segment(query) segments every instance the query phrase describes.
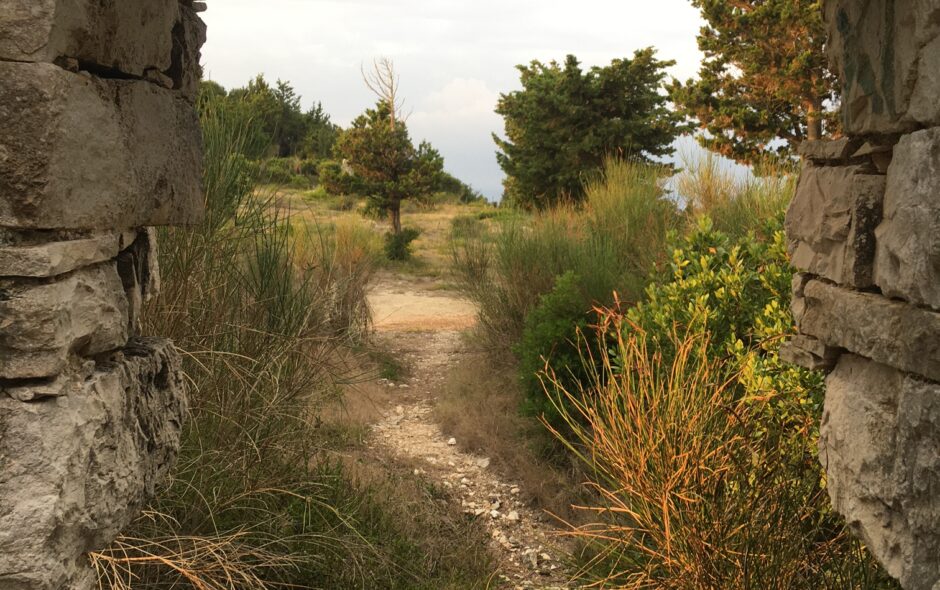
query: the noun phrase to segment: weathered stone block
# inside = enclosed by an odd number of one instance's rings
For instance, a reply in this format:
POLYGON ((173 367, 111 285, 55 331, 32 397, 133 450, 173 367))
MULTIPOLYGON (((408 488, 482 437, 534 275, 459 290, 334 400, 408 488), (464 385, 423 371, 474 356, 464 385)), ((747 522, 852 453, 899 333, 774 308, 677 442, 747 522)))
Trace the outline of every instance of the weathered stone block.
POLYGON ((181 4, 178 22, 174 28, 173 37, 173 67, 170 72, 176 88, 180 90, 191 100, 195 100, 201 75, 201 48, 207 40, 207 28, 205 24, 192 7, 181 4))
POLYGON ((78 270, 58 280, 48 281, 0 280, 0 379, 24 379, 54 377, 65 368, 71 351, 83 356, 89 356, 118 349, 126 344, 128 336, 128 302, 115 263, 111 261, 78 270))
POLYGON ((77 59, 87 68, 95 66, 141 77, 148 69, 167 70, 172 66, 173 26, 179 19, 179 0, 98 0, 94 2, 51 0, 0 0, 0 59, 13 61, 52 62, 61 57, 77 59))
POLYGON ((160 285, 157 246, 157 236, 153 228, 147 228, 139 234, 134 243, 120 254, 117 259, 117 270, 123 284, 128 303, 128 327, 130 335, 136 335, 140 333, 141 314, 143 303, 157 296, 160 285))
POLYGON ((832 41, 829 45, 830 60, 836 70, 843 72, 843 114, 845 130, 851 134, 893 133, 911 131, 919 126, 940 124, 940 103, 937 99, 940 64, 940 3, 936 0, 828 0, 825 5, 825 15, 832 41))
POLYGON ((884 206, 884 220, 876 230, 877 246, 874 270, 874 280, 886 296, 900 298, 918 305, 925 305, 940 310, 940 127, 911 133, 902 138, 895 148, 893 161, 889 169, 884 206))
POLYGON ((842 352, 841 349, 830 347, 818 339, 798 333, 782 344, 779 350, 779 357, 786 362, 812 370, 819 370, 828 371, 833 368, 842 352))
POLYGON ((866 287, 872 285, 872 272, 875 250, 874 230, 880 220, 885 181, 884 176, 863 174, 861 166, 820 167, 809 165, 803 169, 794 199, 787 214, 786 225, 791 261, 794 267, 826 278, 838 283, 858 287, 866 287))
POLYGON ((121 250, 129 246, 136 237, 136 232, 103 232, 87 237, 45 243, 24 245, 18 244, 0 245, 0 277, 31 277, 44 278, 62 275, 82 267, 92 265, 115 258, 121 250))
POLYGON ((798 149, 798 153, 803 157, 813 162, 820 163, 843 163, 864 143, 860 140, 844 137, 837 140, 807 140, 802 142, 798 149))
POLYGON ((816 338, 831 347, 838 347, 888 365, 935 380, 940 380, 940 314, 888 299, 876 294, 853 291, 813 279, 802 288, 802 295, 794 294, 795 304, 801 312, 796 318, 799 332, 816 338))
POLYGON ((165 479, 175 460, 185 408, 185 384, 180 371, 179 356, 167 341, 149 339, 132 341, 131 346, 108 363, 101 363, 78 393, 29 403, 19 402, 0 393, 0 588, 7 590, 90 590, 94 587, 85 553, 104 548, 138 513, 161 480, 165 479))
POLYGON ((883 143, 865 142, 852 156, 852 158, 867 158, 875 168, 879 174, 886 174, 893 157, 893 142, 888 141, 883 143))
POLYGON ((820 459, 828 474, 828 489, 835 509, 846 517, 848 524, 862 539, 891 575, 899 579, 907 590, 935 590, 940 579, 940 453, 936 433, 940 431, 940 384, 915 378, 889 367, 852 355, 844 355, 827 379, 827 392, 820 439, 820 459))
POLYGON ((191 105, 177 93, 147 82, 124 80, 103 80, 71 73, 50 64, 0 63, 0 119, 5 127, 0 135, 0 227, 86 229, 195 223, 202 215, 201 178, 202 143, 197 118, 191 105))

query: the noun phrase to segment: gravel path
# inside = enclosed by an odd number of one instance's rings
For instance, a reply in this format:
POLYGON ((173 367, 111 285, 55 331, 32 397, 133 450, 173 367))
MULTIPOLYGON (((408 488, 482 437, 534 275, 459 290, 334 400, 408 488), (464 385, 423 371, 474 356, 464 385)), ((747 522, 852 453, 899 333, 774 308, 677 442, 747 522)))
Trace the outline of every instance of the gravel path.
POLYGON ((507 588, 560 589, 571 588, 558 554, 552 549, 556 537, 547 516, 529 507, 520 499, 526 496, 519 485, 492 470, 488 458, 462 452, 455 439, 447 439, 434 419, 433 405, 450 369, 459 361, 464 351, 458 328, 470 327, 473 321, 473 307, 464 301, 438 291, 427 291, 420 285, 401 280, 394 282, 382 281, 371 297, 376 323, 377 338, 384 348, 409 368, 409 377, 400 383, 382 382, 384 386, 401 390, 394 405, 388 408, 382 420, 374 426, 371 447, 416 464, 414 475, 434 482, 446 489, 468 517, 481 519, 489 530, 491 550, 499 562, 499 578, 507 588))

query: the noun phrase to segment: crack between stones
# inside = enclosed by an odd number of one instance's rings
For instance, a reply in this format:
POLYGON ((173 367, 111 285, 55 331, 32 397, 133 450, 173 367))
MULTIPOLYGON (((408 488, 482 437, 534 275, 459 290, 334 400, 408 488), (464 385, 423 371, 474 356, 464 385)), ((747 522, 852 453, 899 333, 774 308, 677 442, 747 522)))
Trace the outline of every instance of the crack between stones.
MULTIPOLYGON (((114 68, 110 68, 97 63, 76 59, 80 71, 84 71, 99 79, 108 80, 138 81, 148 83, 165 90, 176 90, 174 81, 174 88, 168 88, 146 77, 127 73, 114 68)), ((19 60, 2 57, 0 57, 0 63, 7 63, 28 65, 29 64, 46 64, 55 66, 70 73, 78 74, 62 64, 57 62, 69 59, 75 59, 67 56, 61 56, 52 62, 23 60, 19 60)), ((165 75, 165 72, 155 67, 151 69, 165 75)))

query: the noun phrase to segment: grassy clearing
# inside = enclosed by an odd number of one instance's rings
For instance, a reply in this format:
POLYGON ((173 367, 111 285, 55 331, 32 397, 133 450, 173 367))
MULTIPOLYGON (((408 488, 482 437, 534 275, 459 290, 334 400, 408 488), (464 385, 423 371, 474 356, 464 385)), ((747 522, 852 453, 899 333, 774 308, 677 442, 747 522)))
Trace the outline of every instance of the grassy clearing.
POLYGON ((366 479, 335 451, 354 440, 338 436, 352 425, 324 426, 349 384, 362 379, 361 363, 349 354, 368 331, 370 320, 365 298, 377 267, 375 235, 357 220, 339 219, 307 224, 280 195, 255 190, 255 170, 241 154, 250 152, 251 123, 219 104, 203 104, 202 120, 206 149, 206 222, 197 227, 169 229, 162 236, 160 260, 164 292, 146 311, 146 331, 171 337, 183 353, 191 404, 175 476, 142 518, 107 550, 93 555, 102 588, 244 590, 290 587, 317 588, 473 588, 491 572, 478 534, 460 516, 438 507, 416 517, 402 508, 425 502, 429 493, 399 485, 402 476, 392 467, 376 470, 366 479))
MULTIPOLYGON (((434 279, 445 283, 449 276, 451 223, 454 218, 467 216, 474 218, 492 215, 499 210, 483 202, 457 203, 450 199, 441 199, 424 204, 405 201, 402 208, 403 226, 417 230, 419 234, 413 243, 414 255, 407 261, 381 260, 381 267, 392 273, 434 279)), ((334 196, 318 190, 300 190, 287 187, 268 187, 276 196, 281 208, 290 209, 298 224, 305 224, 310 226, 340 224, 357 225, 366 229, 381 247, 383 236, 388 230, 388 222, 364 215, 365 201, 346 196, 334 196)))

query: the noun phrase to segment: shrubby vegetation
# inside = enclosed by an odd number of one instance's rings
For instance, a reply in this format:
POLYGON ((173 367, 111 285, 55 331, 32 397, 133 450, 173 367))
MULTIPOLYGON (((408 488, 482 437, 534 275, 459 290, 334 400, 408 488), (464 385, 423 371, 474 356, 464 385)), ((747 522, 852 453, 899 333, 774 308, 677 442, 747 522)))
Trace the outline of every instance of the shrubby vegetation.
POLYGON ((529 66, 518 66, 523 90, 501 95, 496 111, 505 118, 505 139, 493 136, 499 150, 496 158, 506 175, 504 200, 516 206, 532 209, 544 209, 565 201, 578 202, 584 197, 584 181, 600 171, 607 156, 619 156, 649 163, 651 157, 662 156, 671 152, 671 144, 684 129, 680 116, 668 107, 666 95, 661 91, 666 69, 675 62, 657 60, 653 48, 636 51, 632 59, 616 59, 609 66, 592 68, 585 73, 574 56, 569 55, 564 64, 532 62, 529 66))
POLYGON ((608 160, 603 178, 587 185, 582 207, 559 206, 526 219, 507 221, 490 230, 463 219, 454 225, 454 265, 466 293, 480 303, 481 335, 496 350, 513 350, 527 395, 523 410, 536 412, 570 452, 581 460, 594 499, 570 533, 581 541, 581 578, 607 587, 701 589, 809 588, 870 589, 895 587, 830 509, 815 450, 824 389, 821 375, 784 364, 777 355, 782 340, 794 330, 788 307, 791 276, 782 228, 783 213, 793 190, 792 178, 781 177, 735 183, 706 158, 673 182, 681 194, 663 195, 663 173, 647 166, 608 160))
POLYGON ((467 236, 467 228, 458 229, 453 251, 455 268, 461 286, 480 306, 480 327, 490 347, 502 354, 515 350, 520 362, 520 374, 529 397, 529 410, 535 413, 551 411, 536 374, 544 365, 544 358, 552 358, 559 373, 579 378, 579 356, 571 341, 576 326, 587 327, 592 305, 612 305, 615 291, 630 301, 639 297, 656 265, 664 258, 666 233, 679 221, 676 206, 665 197, 662 186, 664 169, 612 159, 606 163, 602 176, 586 186, 583 206, 562 205, 528 217, 508 216, 493 229, 467 236))
POLYGON ((585 543, 585 577, 626 588, 821 588, 870 589, 895 587, 830 510, 815 450, 824 391, 822 375, 783 364, 777 354, 782 339, 793 330, 788 307, 791 270, 788 264, 780 217, 765 221, 761 230, 735 238, 715 230, 706 216, 698 221, 674 251, 670 277, 648 287, 646 300, 633 308, 600 310, 597 346, 580 339, 584 367, 591 375, 573 388, 550 371, 546 374, 548 394, 569 430, 555 432, 595 475, 590 484, 599 496, 592 523, 570 532, 585 543))
POLYGON ((454 529, 454 536, 467 541, 440 540, 438 529, 458 526, 431 509, 417 514, 407 507, 416 500, 396 497, 399 488, 360 483, 328 452, 336 443, 321 422, 322 412, 339 398, 341 385, 360 375, 356 365, 349 362, 349 348, 360 343, 371 325, 365 296, 379 254, 371 231, 353 223, 318 230, 299 225, 269 197, 256 191, 257 171, 246 156, 259 151, 257 122, 224 98, 205 98, 200 106, 206 149, 205 173, 206 221, 198 227, 167 229, 161 237, 162 294, 146 311, 146 331, 171 337, 182 352, 191 393, 179 464, 169 485, 131 529, 108 550, 93 556, 105 587, 162 589, 377 588, 466 588, 489 571, 484 547, 468 530, 454 529))

